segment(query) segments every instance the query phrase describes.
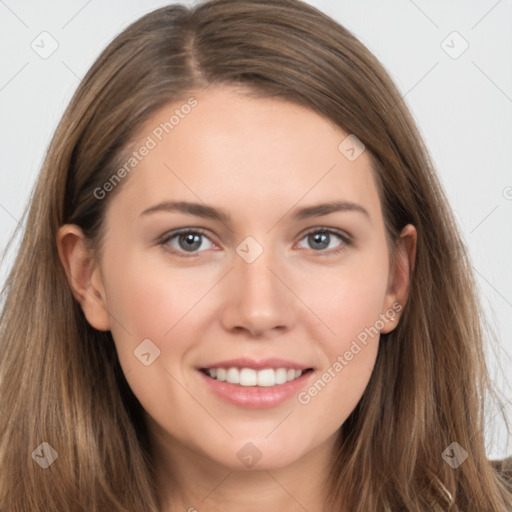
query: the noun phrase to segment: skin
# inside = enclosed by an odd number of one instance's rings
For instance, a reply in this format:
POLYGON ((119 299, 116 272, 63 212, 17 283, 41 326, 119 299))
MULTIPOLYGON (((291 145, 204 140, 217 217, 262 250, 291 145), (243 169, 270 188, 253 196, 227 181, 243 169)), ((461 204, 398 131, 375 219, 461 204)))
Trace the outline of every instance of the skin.
MULTIPOLYGON (((83 234, 78 226, 62 225, 58 237, 59 253, 72 289, 90 324, 100 330, 111 330, 125 377, 147 413, 148 426, 155 451, 163 510, 238 511, 321 511, 326 492, 322 485, 330 471, 329 463, 339 428, 354 409, 369 382, 377 354, 379 335, 375 336, 309 403, 299 403, 296 395, 276 407, 250 410, 224 402, 205 386, 196 368, 221 360, 244 356, 255 358, 282 357, 314 367, 304 390, 318 380, 366 327, 370 327, 396 303, 405 304, 415 255, 416 231, 410 224, 401 233, 396 267, 391 265, 381 206, 367 151, 351 162, 337 148, 348 134, 310 109, 279 99, 252 98, 229 86, 214 86, 194 95, 199 104, 133 170, 110 201, 105 218, 107 230, 101 259, 85 249, 83 234), (140 216, 142 211, 165 200, 193 201, 224 209, 233 219, 228 223, 175 212, 161 212, 140 216), (298 221, 291 218, 294 209, 334 200, 352 201, 367 209, 368 217, 358 211, 342 211, 298 221), (162 235, 183 227, 202 228, 208 232, 190 258, 186 242, 176 237, 159 246, 162 235), (160 349, 160 356, 147 367, 134 356, 134 349, 148 337, 160 349), (250 264, 234 250, 249 235, 263 248, 263 253, 250 264), (314 228, 340 230, 354 238, 349 245, 333 233, 322 248, 306 233, 314 228), (236 454, 249 441, 263 454, 252 468, 245 467, 236 454)), ((140 147, 155 128, 184 103, 176 102, 161 109, 139 130, 140 147)), ((397 327, 399 312, 380 331, 386 333, 397 327)))

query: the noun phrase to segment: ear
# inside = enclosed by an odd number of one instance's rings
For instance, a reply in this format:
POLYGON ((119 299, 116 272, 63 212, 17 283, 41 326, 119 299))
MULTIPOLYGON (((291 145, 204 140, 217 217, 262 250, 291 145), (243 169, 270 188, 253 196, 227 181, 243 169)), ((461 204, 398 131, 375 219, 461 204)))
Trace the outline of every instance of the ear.
POLYGON ((80 303, 85 316, 90 325, 99 330, 107 332, 110 328, 110 319, 106 300, 106 296, 99 266, 87 244, 87 240, 80 227, 76 225, 68 224, 60 227, 57 236, 57 243, 60 260, 64 267, 70 288, 76 300, 80 303))
POLYGON ((403 228, 398 241, 395 253, 395 258, 391 265, 390 278, 382 312, 388 319, 384 327, 380 332, 384 334, 395 329, 398 324, 400 317, 400 313, 405 305, 409 294, 410 285, 415 264, 417 237, 417 232, 415 228, 411 223, 403 228), (390 318, 390 311, 393 311, 393 318, 390 318))

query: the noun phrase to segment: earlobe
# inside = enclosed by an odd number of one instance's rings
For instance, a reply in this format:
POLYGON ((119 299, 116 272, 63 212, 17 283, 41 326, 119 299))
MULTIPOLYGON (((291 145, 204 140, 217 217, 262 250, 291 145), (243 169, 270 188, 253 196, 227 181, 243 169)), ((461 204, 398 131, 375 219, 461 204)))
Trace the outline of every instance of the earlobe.
POLYGON ((411 224, 407 224, 403 229, 400 235, 391 272, 389 286, 384 305, 386 309, 382 312, 385 316, 388 312, 393 311, 393 317, 381 331, 382 334, 393 331, 398 324, 403 309, 408 298, 413 273, 415 268, 417 237, 417 233, 416 228, 411 224))
POLYGON ((87 320, 93 327, 99 330, 106 331, 110 329, 110 321, 104 288, 99 267, 90 249, 88 248, 86 238, 79 226, 69 224, 60 227, 57 236, 57 243, 60 260, 65 270, 69 286, 75 298, 80 304, 87 320))

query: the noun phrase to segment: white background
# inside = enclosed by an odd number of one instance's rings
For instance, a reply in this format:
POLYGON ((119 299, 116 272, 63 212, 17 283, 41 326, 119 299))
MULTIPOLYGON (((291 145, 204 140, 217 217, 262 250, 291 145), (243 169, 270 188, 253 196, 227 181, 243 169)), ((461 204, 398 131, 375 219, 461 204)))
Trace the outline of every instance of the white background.
MULTIPOLYGON (((499 343, 499 356, 488 348, 488 359, 492 377, 503 393, 510 418, 512 354, 512 174, 512 0, 435 1, 417 0, 370 1, 312 0, 308 2, 331 16, 350 30, 379 58, 396 82, 424 137, 459 223, 473 262, 485 311, 499 343), (443 48, 449 45, 454 53, 462 48, 463 40, 449 34, 456 30, 470 47, 456 59, 450 57, 443 48)), ((171 2, 151 0, 94 0, 50 1, 0 0, 0 150, 0 250, 4 248, 25 207, 48 144, 59 119, 79 82, 100 52, 121 30, 143 14, 171 2), (58 43, 58 49, 47 59, 41 58, 30 46, 46 30, 58 43)), ((494 410, 488 413, 488 453, 492 459, 512 454, 511 438, 494 410)), ((10 250, 0 269, 0 285, 4 281, 14 255, 10 250)))

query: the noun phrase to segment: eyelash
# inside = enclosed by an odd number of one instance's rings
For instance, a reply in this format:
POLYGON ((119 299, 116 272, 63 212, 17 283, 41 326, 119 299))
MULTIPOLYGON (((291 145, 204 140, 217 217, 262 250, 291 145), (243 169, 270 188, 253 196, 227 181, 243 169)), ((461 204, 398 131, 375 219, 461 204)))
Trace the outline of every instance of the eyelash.
MULTIPOLYGON (((321 256, 326 255, 326 256, 338 254, 352 244, 352 240, 351 237, 343 232, 329 228, 315 228, 305 233, 300 240, 301 241, 309 235, 317 233, 325 233, 339 237, 343 241, 337 249, 323 250, 318 250, 310 249, 314 252, 318 252, 321 256)), ((158 244, 171 253, 186 258, 193 257, 203 251, 189 253, 187 256, 185 251, 179 251, 169 247, 168 243, 173 239, 181 235, 194 234, 198 234, 208 238, 206 230, 199 228, 184 228, 184 229, 173 231, 165 235, 165 237, 158 244)))

